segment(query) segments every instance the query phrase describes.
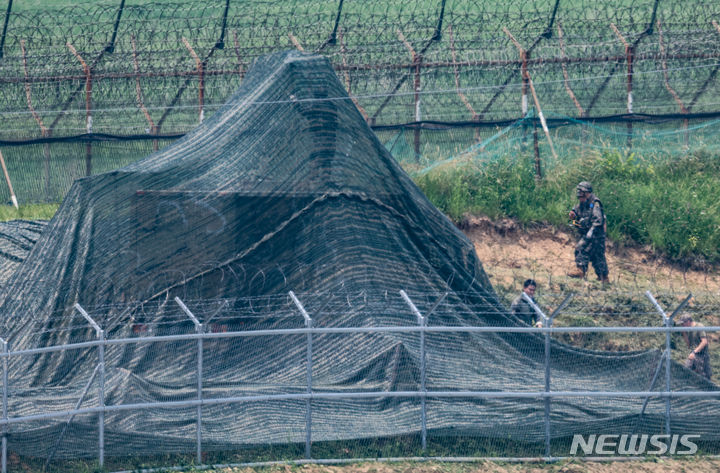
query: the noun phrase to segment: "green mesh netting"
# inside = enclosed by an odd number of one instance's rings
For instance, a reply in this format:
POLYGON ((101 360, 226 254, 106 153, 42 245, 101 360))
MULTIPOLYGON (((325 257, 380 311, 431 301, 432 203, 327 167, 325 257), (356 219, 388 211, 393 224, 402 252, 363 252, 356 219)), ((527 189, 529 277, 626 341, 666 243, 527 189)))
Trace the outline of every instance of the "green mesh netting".
MULTIPOLYGON (((430 326, 518 326, 497 297, 468 239, 425 198, 365 123, 325 58, 289 51, 257 60, 239 91, 216 114, 179 141, 124 168, 76 181, 56 214, 22 264, 2 288, 2 336, 16 350, 95 340, 96 333, 72 306, 78 302, 105 331, 107 339, 195 332, 193 324, 172 299, 179 296, 211 332, 303 327, 303 319, 287 292, 295 291, 318 328, 416 325, 415 315, 398 293, 404 289, 429 318, 430 326)), ((536 391, 544 389, 544 338, 538 334, 437 333, 426 336, 428 390, 536 391)), ((340 393, 351 391, 412 391, 420 389, 420 337, 418 333, 318 334, 313 341, 313 392, 340 393)), ((204 349, 203 398, 302 393, 306 391, 305 334, 207 340, 204 349)), ((108 345, 105 354, 105 401, 106 406, 196 398, 196 340, 108 345)), ((30 415, 96 404, 97 347, 34 353, 9 358, 9 416, 30 415)), ((523 456, 541 453, 544 433, 542 399, 458 399, 428 397, 428 428, 432 438, 465 437, 523 444, 523 456)), ((261 444, 287 444, 304 440, 306 403, 297 399, 267 402, 209 403, 203 407, 203 447, 210 450, 261 444)), ((551 343, 552 390, 643 391, 665 389, 651 381, 662 357, 658 351, 617 353, 592 351, 551 343)), ((420 428, 419 398, 314 399, 311 402, 314 442, 416 435, 420 428)), ((151 409, 106 412, 107 455, 194 451, 196 409, 151 409)), ((664 424, 664 403, 625 398, 583 399, 569 397, 552 403, 552 436, 559 439, 578 433, 658 432, 664 424)), ((26 456, 61 458, 93 456, 97 437, 97 416, 83 415, 71 419, 33 420, 10 426, 9 449, 26 456)), ((718 400, 673 400, 672 431, 702 434, 704 440, 717 440, 718 400)), ((674 363, 672 388, 714 390, 716 386, 674 363)))

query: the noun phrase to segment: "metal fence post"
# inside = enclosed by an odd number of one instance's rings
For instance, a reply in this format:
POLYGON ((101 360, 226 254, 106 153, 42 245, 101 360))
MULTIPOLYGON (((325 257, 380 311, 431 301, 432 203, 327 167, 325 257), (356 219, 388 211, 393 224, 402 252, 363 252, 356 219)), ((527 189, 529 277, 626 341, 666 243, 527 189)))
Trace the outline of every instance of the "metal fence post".
POLYGON ((99 383, 98 403, 101 409, 98 414, 99 456, 98 461, 101 468, 104 466, 104 458, 105 454, 104 447, 104 406, 105 408, 104 399, 105 371, 104 359, 105 345, 105 332, 77 302, 73 307, 94 327, 99 342, 98 349, 99 383))
MULTIPOLYGON (((421 401, 421 446, 422 450, 425 450, 427 445, 427 427, 426 404, 426 371, 425 338, 425 330, 420 330, 420 379, 421 401)), ((419 325, 424 329, 426 326, 426 320, 405 292, 404 290, 400 290, 400 294, 416 317, 419 325)))
MULTIPOLYGON (((307 386, 306 391, 309 396, 306 402, 306 430, 305 453, 306 460, 311 458, 312 428, 312 414, 311 407, 312 385, 312 333, 308 331, 307 336, 306 367, 307 366, 306 378, 307 386)), ((304 318, 306 328, 312 329, 313 325, 313 321, 293 291, 289 291, 290 296, 304 318)))
MULTIPOLYGON (((567 296, 555 310, 551 313, 550 318, 546 316, 533 299, 523 292, 522 296, 531 306, 541 318, 543 327, 547 328, 551 328, 555 316, 567 305, 574 295, 572 293, 567 296)), ((551 453, 551 429, 550 416, 551 408, 550 395, 544 396, 544 417, 545 439, 545 456, 550 459, 551 453)), ((544 378, 545 384, 544 391, 547 395, 550 391, 551 383, 550 354, 550 332, 546 330, 544 334, 544 378)))
MULTIPOLYGON (((544 398, 544 427, 545 449, 545 456, 550 457, 551 450, 550 445, 551 432, 550 419, 550 397, 546 395, 544 398)), ((546 394, 550 392, 550 333, 545 330, 544 337, 544 379, 545 383, 544 391, 546 394)), ((522 295, 526 302, 528 302, 536 313, 541 317, 543 327, 549 328, 551 321, 530 297, 524 291, 522 295)))
MULTIPOLYGON (((551 409, 550 402, 550 397, 546 396, 544 400, 544 415, 545 437, 545 456, 550 458, 551 452, 551 446, 550 442, 551 438, 551 432, 550 413, 551 409)), ((545 381, 544 390, 546 394, 550 392, 551 377, 550 364, 550 334, 546 331, 544 335, 544 357, 545 381)), ((551 322, 543 314, 543 326, 548 328, 551 326, 551 322)))
POLYGON ((99 465, 102 469, 104 465, 105 448, 104 450, 104 413, 105 375, 105 363, 104 359, 105 349, 105 334, 104 330, 100 330, 98 337, 99 341, 101 342, 98 348, 99 362, 99 386, 98 401, 101 408, 99 415, 99 465))
POLYGON ((692 298, 692 294, 689 294, 685 300, 674 310, 670 316, 667 316, 665 312, 653 296, 649 289, 645 294, 650 301, 663 318, 663 322, 666 329, 665 351, 666 395, 666 417, 665 434, 671 435, 671 400, 669 394, 671 390, 671 334, 670 329, 673 324, 673 320, 676 314, 682 310, 692 298))
MULTIPOLYGON (((198 465, 202 464, 202 412, 203 368, 203 338, 199 337, 197 341, 198 350, 197 365, 197 399, 200 402, 197 407, 196 434, 196 460, 198 465)), ((175 301, 190 319, 193 323, 198 334, 203 334, 204 329, 202 324, 187 307, 177 295, 175 301)))
POLYGON ((430 310, 426 316, 422 315, 404 290, 399 290, 400 294, 418 320, 419 325, 424 329, 420 331, 420 371, 421 381, 420 385, 421 393, 421 446, 422 450, 426 450, 427 444, 427 424, 426 401, 426 366, 425 329, 427 326, 427 320, 430 315, 449 294, 445 292, 438 300, 430 310))
MULTIPOLYGON (((654 386, 658 376, 661 368, 667 358, 667 349, 665 349, 661 355, 659 362, 656 368, 652 378, 647 389, 648 392, 652 390, 654 386)), ((638 425, 644 414, 647 407, 650 397, 646 396, 643 402, 643 404, 639 417, 638 425)))
MULTIPOLYGON (((75 413, 69 417, 49 454, 44 465, 43 471, 47 471, 48 468, 68 428, 74 419, 75 417, 75 413)), ((98 364, 87 382, 78 400, 75 405, 75 410, 78 410, 84 401, 87 394, 100 370, 100 364, 98 364)))
MULTIPOLYGON (((3 361, 2 365, 3 367, 3 381, 2 404, 2 416, 3 420, 7 421, 8 415, 8 357, 8 342, 1 338, 0 341, 2 345, 3 361)), ((7 424, 3 425, 2 446, 2 450, 1 469, 2 473, 7 473, 7 424)))

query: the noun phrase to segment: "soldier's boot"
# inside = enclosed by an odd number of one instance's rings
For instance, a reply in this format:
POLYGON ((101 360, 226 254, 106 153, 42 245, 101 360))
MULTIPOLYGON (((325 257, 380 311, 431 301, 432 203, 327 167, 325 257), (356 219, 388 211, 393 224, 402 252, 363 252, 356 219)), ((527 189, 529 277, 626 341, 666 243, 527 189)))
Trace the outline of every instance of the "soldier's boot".
POLYGON ((568 275, 566 276, 573 278, 580 278, 584 279, 586 274, 586 270, 580 267, 576 266, 566 274, 568 275))
POLYGON ((599 278, 603 288, 605 288, 610 285, 610 281, 608 276, 606 273, 605 275, 599 278))

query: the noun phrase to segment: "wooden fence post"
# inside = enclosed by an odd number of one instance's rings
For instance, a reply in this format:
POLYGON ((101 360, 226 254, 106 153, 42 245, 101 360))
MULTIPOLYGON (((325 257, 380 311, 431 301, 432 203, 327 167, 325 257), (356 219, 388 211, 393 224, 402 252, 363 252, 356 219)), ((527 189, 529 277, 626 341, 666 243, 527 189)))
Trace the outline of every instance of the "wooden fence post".
POLYGON ((203 63, 192 47, 187 39, 183 36, 182 40, 184 44, 192 56, 196 63, 196 67, 197 73, 199 80, 199 121, 201 124, 204 119, 204 70, 203 63))
MULTIPOLYGON (((689 111, 684 104, 675 90, 671 86, 669 82, 667 63, 660 20, 657 20, 657 25, 659 37, 659 44, 661 56, 661 63, 663 71, 664 83, 666 88, 680 108, 681 113, 687 115, 689 111)), ((685 133, 684 136, 684 143, 686 150, 689 146, 689 133, 688 135, 689 121, 685 117, 684 122, 685 133)))
MULTIPOLYGON (((557 26, 558 36, 558 40, 562 56, 561 66, 563 74, 565 88, 569 96, 578 110, 580 117, 583 118, 587 116, 586 112, 581 105, 570 85, 570 81, 566 63, 564 62, 568 57, 565 50, 563 32, 559 20, 557 26)), ((585 146, 588 133, 588 128, 585 122, 583 122, 581 134, 582 152, 583 156, 585 153, 585 146)))
MULTIPOLYGON (((82 66, 86 79, 85 87, 86 95, 86 132, 88 135, 92 134, 93 119, 92 114, 92 74, 91 69, 84 60, 71 43, 67 42, 66 44, 74 56, 78 59, 82 66)), ((90 176, 92 173, 92 142, 88 140, 86 143, 86 176, 90 176)))
MULTIPOLYGON (((449 42, 453 64, 453 69, 455 80, 456 90, 458 95, 463 103, 469 111, 471 115, 471 120, 479 122, 481 117, 476 113, 469 100, 461 90, 459 76, 459 69, 457 61, 452 25, 448 23, 449 42)), ((475 127, 475 140, 480 142, 479 132, 479 128, 475 127)))
POLYGON ((415 113, 414 120, 416 124, 414 128, 414 149, 416 161, 419 162, 420 158, 421 134, 421 126, 419 122, 422 120, 421 111, 421 101, 420 97, 421 85, 420 77, 422 64, 422 56, 416 53, 413 47, 405 37, 401 30, 398 30, 398 37, 410 52, 412 60, 412 68, 414 71, 414 80, 413 84, 415 113))
POLYGON ((347 92, 355 106, 359 110, 365 121, 369 123, 369 116, 363 107, 359 103, 356 97, 352 97, 352 84, 350 75, 346 56, 347 50, 343 40, 342 28, 337 28, 337 38, 340 44, 340 51, 342 59, 344 76, 346 84, 347 92))
MULTIPOLYGON (((25 45, 25 41, 21 39, 20 43, 23 60, 23 64, 25 83, 26 98, 29 110, 40 128, 42 137, 45 138, 50 135, 49 130, 45 126, 41 118, 33 106, 32 101, 31 89, 29 79, 29 73, 25 45)), ((51 201, 50 190, 50 154, 49 143, 43 143, 44 165, 44 171, 43 176, 46 201, 51 201)))
MULTIPOLYGON (((612 22, 610 25, 613 30, 625 47, 627 66, 627 113, 631 116, 633 113, 633 70, 634 48, 631 44, 629 44, 616 26, 612 22)), ((633 127, 633 123, 630 117, 627 126, 627 145, 628 149, 632 149, 633 127)))
POLYGON ((302 52, 304 49, 301 44, 297 39, 292 33, 288 33, 288 36, 291 42, 296 49, 302 52))
MULTIPOLYGON (((137 56, 136 40, 134 35, 131 35, 131 40, 133 51, 133 64, 136 81, 136 97, 138 105, 148 122, 150 133, 157 136, 157 127, 144 104, 144 102, 140 83, 139 66, 137 56)), ((153 139, 153 147, 154 151, 158 151, 158 139, 153 139)))
POLYGON ((238 74, 242 79, 245 74, 245 70, 240 51, 238 39, 236 30, 233 30, 233 39, 235 52, 238 60, 238 74))
MULTIPOLYGON (((538 97, 528 70, 526 67, 523 72, 529 86, 541 123, 553 156, 557 162, 558 157, 555 151, 551 136, 539 102, 538 97)), ((526 60, 525 50, 505 26, 502 30, 507 34, 520 52, 522 57, 526 60)), ((541 163, 538 150, 536 153, 535 170, 536 168, 536 181, 542 180, 542 174, 541 163)))

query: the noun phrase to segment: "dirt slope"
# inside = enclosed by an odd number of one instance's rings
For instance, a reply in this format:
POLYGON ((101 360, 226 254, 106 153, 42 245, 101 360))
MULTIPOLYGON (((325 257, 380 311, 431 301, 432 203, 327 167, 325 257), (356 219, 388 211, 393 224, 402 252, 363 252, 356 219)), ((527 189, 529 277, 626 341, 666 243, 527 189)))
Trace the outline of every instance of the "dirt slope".
MULTIPOLYGON (((549 291, 561 291, 569 287, 593 287, 598 286, 594 272, 589 272, 587 282, 569 279, 565 274, 574 266, 573 251, 576 237, 568 231, 557 230, 549 226, 540 226, 530 229, 524 229, 514 221, 507 219, 493 222, 484 217, 466 216, 460 227, 474 244, 477 253, 495 286, 512 290, 519 287, 525 279, 532 278, 549 291)), ((607 258, 613 287, 629 291, 656 290, 660 292, 705 292, 720 295, 720 268, 715 267, 697 268, 684 268, 655 256, 649 248, 636 248, 620 247, 608 241, 607 258)))

